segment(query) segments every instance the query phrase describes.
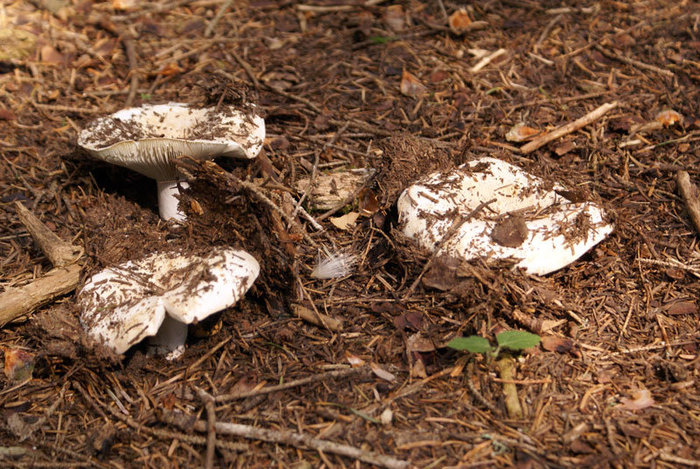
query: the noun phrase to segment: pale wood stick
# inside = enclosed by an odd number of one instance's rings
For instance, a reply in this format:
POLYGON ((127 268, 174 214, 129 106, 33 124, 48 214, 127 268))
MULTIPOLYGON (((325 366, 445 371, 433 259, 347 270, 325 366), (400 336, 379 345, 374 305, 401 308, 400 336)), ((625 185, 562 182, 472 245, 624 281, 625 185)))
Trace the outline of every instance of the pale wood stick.
MULTIPOLYGON (((289 445, 300 448, 308 448, 324 452, 331 453, 362 461, 380 467, 391 469, 403 469, 411 466, 408 462, 389 456, 363 450, 359 448, 326 440, 315 438, 307 434, 290 431, 280 431, 241 424, 216 422, 215 427, 216 433, 221 435, 225 434, 250 439, 289 445)), ((201 420, 187 421, 188 427, 200 432, 207 432, 207 422, 201 420)), ((166 423, 179 424, 182 419, 178 419, 176 413, 169 411, 163 411, 162 418, 166 423)))
POLYGON ((26 314, 60 296, 71 292, 78 286, 82 267, 76 263, 82 256, 84 251, 81 247, 72 245, 64 241, 55 234, 32 213, 21 204, 17 202, 16 207, 19 218, 33 238, 55 267, 45 275, 24 286, 16 288, 10 288, 0 294, 0 326, 26 314))
POLYGON ((612 109, 618 106, 618 101, 604 104, 580 118, 572 122, 559 127, 548 133, 538 137, 519 149, 521 153, 526 154, 531 152, 556 139, 573 132, 597 120, 612 109))
POLYGON ((313 311, 301 305, 291 305, 294 312, 299 318, 316 325, 325 327, 333 331, 337 332, 342 330, 342 322, 339 320, 327 315, 313 311))
POLYGON ((16 201, 16 208, 19 219, 36 242, 51 262, 54 267, 62 267, 74 263, 81 257, 84 250, 80 247, 72 245, 64 241, 53 232, 22 204, 16 201))
POLYGON ((685 171, 677 171, 676 179, 679 190, 685 202, 692 221, 696 230, 700 235, 700 201, 698 197, 698 189, 690 180, 689 174, 685 171))
POLYGON ((52 269, 45 275, 22 287, 16 288, 11 288, 0 294, 0 325, 3 325, 15 319, 28 313, 58 297, 71 292, 79 285, 81 266, 74 264, 69 266, 52 269))

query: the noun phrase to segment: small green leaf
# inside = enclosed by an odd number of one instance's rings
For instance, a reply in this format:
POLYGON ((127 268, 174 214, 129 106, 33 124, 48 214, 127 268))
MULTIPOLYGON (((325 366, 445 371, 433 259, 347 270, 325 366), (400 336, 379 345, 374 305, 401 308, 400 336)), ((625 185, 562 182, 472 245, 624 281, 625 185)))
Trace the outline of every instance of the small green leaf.
POLYGON ((500 347, 515 350, 522 350, 533 347, 539 344, 541 338, 537 335, 526 331, 512 330, 503 332, 496 335, 496 339, 500 347))
POLYGON ((456 350, 465 350, 474 353, 486 353, 492 350, 492 347, 488 340, 479 336, 470 336, 468 337, 460 337, 452 339, 447 345, 449 347, 456 350))
POLYGON ((370 36, 370 41, 376 44, 384 44, 389 42, 393 40, 394 39, 390 37, 380 36, 372 36, 371 38, 370 36))
POLYGON ((141 93, 141 98, 143 101, 147 101, 151 99, 152 97, 153 96, 149 93, 141 93))

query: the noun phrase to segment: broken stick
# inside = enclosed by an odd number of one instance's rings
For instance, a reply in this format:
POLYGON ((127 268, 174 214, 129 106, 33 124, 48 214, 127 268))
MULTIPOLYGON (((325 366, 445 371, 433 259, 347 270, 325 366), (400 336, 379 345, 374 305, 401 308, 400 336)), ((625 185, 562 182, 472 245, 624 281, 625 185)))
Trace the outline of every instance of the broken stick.
POLYGON ((612 109, 618 106, 618 101, 604 104, 578 119, 574 121, 559 127, 550 132, 536 138, 527 144, 520 148, 520 152, 526 154, 531 152, 556 139, 573 132, 597 120, 612 109))
POLYGON ((71 292, 79 285, 81 266, 77 262, 83 254, 83 249, 65 242, 54 233, 33 214, 18 202, 16 206, 20 220, 51 262, 54 268, 45 275, 24 286, 16 288, 10 288, 0 294, 0 326, 29 313, 37 308, 60 296, 71 292))
POLYGON ((685 202, 692 221, 696 230, 700 235, 700 201, 698 189, 690 180, 688 172, 682 170, 677 172, 676 177, 678 188, 685 202))

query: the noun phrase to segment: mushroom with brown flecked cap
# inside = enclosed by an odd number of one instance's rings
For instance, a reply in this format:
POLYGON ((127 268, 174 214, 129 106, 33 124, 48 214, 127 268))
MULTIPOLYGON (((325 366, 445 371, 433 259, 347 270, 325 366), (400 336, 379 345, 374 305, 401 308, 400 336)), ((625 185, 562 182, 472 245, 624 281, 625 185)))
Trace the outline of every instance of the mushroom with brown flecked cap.
POLYGON ((223 105, 216 108, 195 108, 181 102, 124 109, 113 114, 90 122, 79 134, 78 144, 96 158, 131 169, 156 180, 158 184, 158 198, 160 215, 164 219, 184 220, 184 214, 178 210, 178 185, 187 187, 180 179, 173 161, 175 157, 186 155, 196 159, 212 159, 218 156, 226 156, 251 159, 256 157, 262 149, 265 136, 264 119, 251 111, 242 111, 232 106, 223 105))
POLYGON ((187 325, 198 322, 213 314, 231 306, 241 299, 252 285, 259 274, 259 264, 251 255, 242 250, 218 248, 205 256, 186 255, 175 252, 157 253, 135 261, 130 261, 114 267, 110 267, 92 276, 79 293, 78 301, 82 309, 80 321, 89 336, 101 342, 107 347, 120 354, 147 337, 151 337, 150 344, 157 352, 169 354, 169 358, 176 358, 183 352, 187 333, 187 325))
POLYGON ((563 186, 545 181, 526 172, 520 168, 498 159, 484 157, 469 162, 451 171, 434 173, 409 187, 401 195, 397 203, 400 224, 403 234, 427 250, 467 261, 477 258, 490 259, 513 259, 519 267, 532 274, 544 275, 562 268, 576 260, 611 233, 614 227, 606 221, 603 209, 593 202, 573 202, 562 196, 563 186))

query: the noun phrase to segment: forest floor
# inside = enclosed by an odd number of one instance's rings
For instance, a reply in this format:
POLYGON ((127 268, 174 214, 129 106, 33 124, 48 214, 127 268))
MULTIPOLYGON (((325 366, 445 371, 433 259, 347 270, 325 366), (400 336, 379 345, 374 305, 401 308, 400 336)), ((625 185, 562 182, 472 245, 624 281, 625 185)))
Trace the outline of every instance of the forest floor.
POLYGON ((684 171, 700 182, 700 11, 696 2, 672 0, 576 2, 496 0, 466 4, 449 1, 342 1, 332 2, 189 0, 164 1, 0 0, 0 293, 22 288, 50 273, 52 265, 18 218, 18 201, 64 240, 84 249, 77 288, 3 325, 0 335, 6 370, 0 378, 0 463, 4 467, 391 467, 700 467, 700 360, 698 324, 700 253, 687 201, 678 190, 677 177, 684 171), (460 266, 457 275, 400 236, 395 203, 401 191, 424 175, 484 156, 500 158, 603 206, 615 231, 570 266, 545 276, 529 275, 504 263, 473 262, 460 266), (166 249, 204 253, 216 246, 235 246, 249 251, 261 264, 261 275, 244 298, 189 336, 184 356, 175 362, 148 356, 140 345, 117 357, 85 337, 76 296, 83 282, 100 269, 166 249), (252 101, 265 118, 267 133, 263 153, 252 163, 218 158, 214 167, 182 161, 192 179, 180 205, 189 217, 183 226, 158 217, 155 182, 132 171, 95 160, 77 147, 78 132, 91 120, 126 107, 173 101, 199 106, 252 101), (332 210, 318 208, 297 182, 337 170, 373 169, 373 177, 332 210), (542 345, 494 359, 445 347, 456 336, 480 335, 493 342, 500 331, 527 330, 542 336, 542 345), (354 268, 343 278, 319 279, 310 276, 324 248, 356 256, 354 268), (543 135, 588 115, 586 125, 535 148, 505 138, 521 122, 543 135), (13 375, 10 357, 33 366, 30 375, 13 375), (449 18, 471 20, 464 30, 450 30, 449 18), (293 208, 300 199, 320 230, 293 208))

